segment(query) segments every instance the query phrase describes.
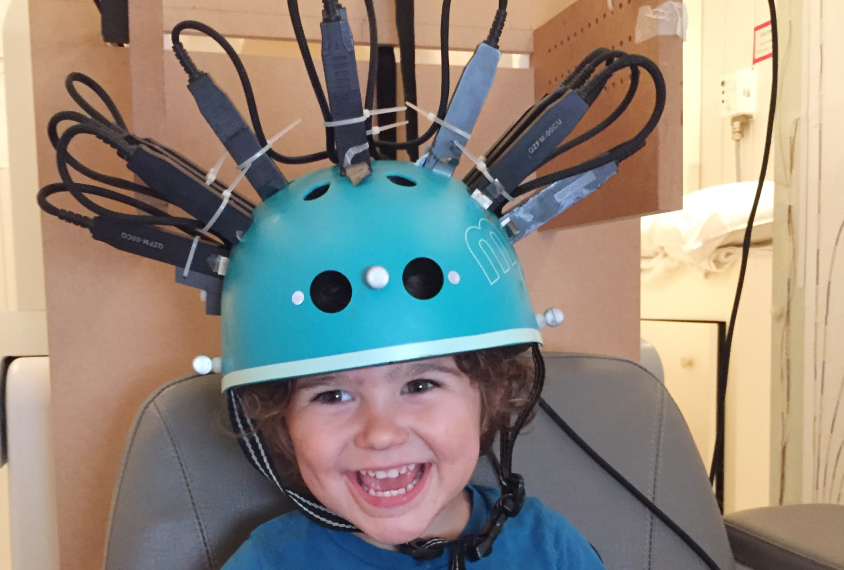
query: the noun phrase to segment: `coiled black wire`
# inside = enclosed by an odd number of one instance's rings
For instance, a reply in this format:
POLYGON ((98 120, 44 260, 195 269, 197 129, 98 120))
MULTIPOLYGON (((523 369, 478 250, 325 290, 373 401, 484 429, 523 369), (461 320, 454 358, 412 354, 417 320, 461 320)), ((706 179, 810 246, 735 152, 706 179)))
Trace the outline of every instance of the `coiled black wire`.
MULTIPOLYGON (((441 79, 440 100, 436 114, 441 120, 446 116, 450 86, 449 29, 451 0, 443 0, 440 30, 441 72, 441 79)), ((438 132, 440 127, 438 123, 432 123, 428 130, 417 138, 408 141, 398 142, 382 140, 376 140, 374 143, 376 147, 403 150, 418 148, 438 132)))
MULTIPOLYGON (((170 215, 166 211, 135 196, 125 195, 122 191, 166 201, 155 189, 133 181, 99 172, 87 166, 71 154, 70 145, 78 136, 93 136, 113 149, 126 161, 140 141, 126 129, 126 124, 113 100, 95 80, 83 74, 76 72, 70 74, 65 83, 68 93, 85 113, 67 110, 56 113, 49 121, 47 130, 49 139, 56 151, 57 169, 63 181, 45 186, 38 194, 38 205, 47 213, 72 224, 92 229, 95 218, 57 207, 50 199, 58 193, 69 193, 83 207, 95 215, 128 224, 169 227, 192 237, 203 235, 200 231, 205 224, 195 218, 170 215), (96 95, 111 115, 111 120, 81 95, 75 84, 85 85, 96 95), (91 197, 128 206, 142 213, 131 214, 111 209, 91 197), (74 171, 103 186, 75 180, 73 176, 74 171), (60 126, 66 122, 73 123, 61 132, 60 126)), ((184 168, 204 177, 205 172, 185 158, 169 148, 147 141, 184 168)), ((254 204, 238 193, 232 192, 230 201, 249 213, 254 209, 254 204)), ((226 248, 226 240, 212 229, 209 233, 207 242, 226 248)), ((226 188, 216 180, 212 185, 215 192, 222 193, 226 188)))
MULTIPOLYGON (((176 25, 171 32, 174 53, 191 80, 201 77, 203 72, 197 68, 180 39, 181 32, 188 29, 200 32, 213 40, 221 47, 232 62, 242 86, 252 127, 261 146, 265 146, 268 141, 261 122, 252 85, 245 67, 240 57, 224 36, 209 26, 200 22, 189 20, 185 20, 176 25)), ((278 162, 286 164, 306 164, 329 158, 328 150, 301 156, 287 156, 269 148, 267 155, 278 162)), ((333 148, 333 133, 332 129, 326 129, 326 145, 329 149, 333 148)), ((326 116, 327 102, 322 116, 326 116)), ((326 120, 330 121, 330 114, 326 120)), ((304 47, 307 51, 307 42, 304 47)))
MULTIPOLYGON (((550 174, 520 185, 511 194, 514 198, 567 178, 590 171, 612 162, 620 163, 639 151, 645 145, 647 138, 655 129, 664 110, 667 94, 665 81, 658 67, 650 59, 636 55, 627 55, 616 59, 578 91, 582 98, 591 105, 603 89, 613 74, 625 68, 646 70, 654 82, 656 94, 653 112, 643 128, 631 139, 617 146, 603 154, 579 165, 550 174)), ((638 88, 638 77, 635 84, 638 88)))

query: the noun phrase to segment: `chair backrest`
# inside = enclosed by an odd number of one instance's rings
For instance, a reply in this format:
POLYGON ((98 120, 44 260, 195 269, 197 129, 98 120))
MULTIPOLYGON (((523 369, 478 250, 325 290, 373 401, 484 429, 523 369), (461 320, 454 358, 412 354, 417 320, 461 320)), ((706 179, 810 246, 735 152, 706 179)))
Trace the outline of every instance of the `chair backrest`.
MULTIPOLYGON (((218 375, 185 378, 164 386, 143 406, 130 436, 115 494, 106 555, 105 570, 218 570, 255 526, 292 508, 290 503, 244 459, 227 423, 218 375)), ((605 357, 546 354, 547 376, 544 399, 575 429, 584 440, 685 530, 715 561, 721 570, 732 570, 734 566, 725 530, 702 463, 683 417, 661 384, 647 371, 633 362, 605 357)), ((595 545, 609 570, 627 568, 663 570, 707 568, 684 543, 569 439, 543 411, 516 445, 515 470, 524 475, 529 493, 564 515, 595 545)), ((488 484, 495 480, 487 462, 481 461, 474 480, 488 484)))

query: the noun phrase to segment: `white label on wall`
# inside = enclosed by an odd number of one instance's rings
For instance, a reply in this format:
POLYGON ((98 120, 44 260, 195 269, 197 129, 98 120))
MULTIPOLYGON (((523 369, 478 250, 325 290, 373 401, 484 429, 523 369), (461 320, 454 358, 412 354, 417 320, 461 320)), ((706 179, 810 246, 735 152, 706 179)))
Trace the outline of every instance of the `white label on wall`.
POLYGON ((760 62, 773 57, 773 39, 771 22, 769 21, 754 28, 754 46, 753 63, 754 65, 760 62))

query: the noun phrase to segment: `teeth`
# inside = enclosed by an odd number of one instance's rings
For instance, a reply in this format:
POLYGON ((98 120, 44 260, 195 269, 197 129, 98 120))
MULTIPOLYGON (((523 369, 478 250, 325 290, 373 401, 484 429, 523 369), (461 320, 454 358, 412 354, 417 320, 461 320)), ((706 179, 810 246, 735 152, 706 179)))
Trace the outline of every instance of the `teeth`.
MULTIPOLYGON (((361 482, 364 491, 375 497, 393 497, 405 494, 413 489, 421 479, 422 471, 417 474, 413 481, 403 488, 386 491, 377 491, 368 487, 361 482)), ((398 477, 399 473, 405 473, 414 469, 417 464, 412 464, 400 469, 396 468, 385 471, 359 471, 360 474, 365 474, 369 476, 375 476, 377 479, 392 478, 398 477)))
POLYGON ((395 468, 384 471, 382 470, 377 471, 367 470, 363 470, 359 472, 364 475, 377 478, 377 479, 394 478, 413 470, 416 466, 416 464, 410 464, 399 468, 395 468))

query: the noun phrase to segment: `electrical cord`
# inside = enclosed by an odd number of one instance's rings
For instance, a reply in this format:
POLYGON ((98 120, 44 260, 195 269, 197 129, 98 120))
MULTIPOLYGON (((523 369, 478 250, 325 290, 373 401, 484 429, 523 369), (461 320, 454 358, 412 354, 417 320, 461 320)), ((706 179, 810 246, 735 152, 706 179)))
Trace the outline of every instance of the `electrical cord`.
POLYGON ((721 570, 715 562, 703 548, 686 532, 662 510, 602 457, 590 446, 586 442, 545 400, 540 398, 539 406, 562 431, 596 463, 632 495, 655 516, 682 540, 712 570, 721 570))
MULTIPOLYGON (((779 76, 779 41, 777 13, 774 0, 767 0, 771 19, 772 39, 772 80, 765 145, 757 190, 748 220, 742 245, 742 256, 736 292, 725 341, 720 368, 725 371, 722 388, 722 394, 726 397, 726 391, 732 345, 738 311, 747 270, 753 227, 767 172, 772 144, 774 123, 777 103, 779 76)), ((710 479, 714 478, 714 474, 721 466, 718 461, 719 452, 724 446, 724 433, 722 431, 716 434, 715 450, 711 464, 710 479)))
POLYGON ((590 104, 595 100, 614 73, 626 68, 640 68, 645 70, 653 80, 656 90, 654 109, 648 121, 636 136, 603 154, 579 165, 538 178, 533 181, 522 184, 511 193, 513 197, 517 197, 575 175, 582 174, 611 162, 619 163, 633 155, 645 145, 647 138, 656 127, 664 109, 667 95, 665 81, 657 66, 647 58, 635 55, 628 55, 616 59, 590 81, 578 92, 585 101, 590 104))
MULTIPOLYGON (((608 63, 619 57, 626 56, 624 52, 613 51, 607 48, 598 48, 581 61, 571 73, 552 91, 543 96, 534 106, 525 111, 521 117, 509 127, 499 139, 485 154, 487 164, 494 164, 513 148, 526 133, 537 124, 551 107, 558 104, 573 90, 582 88, 602 63, 608 63)), ((482 174, 476 167, 464 177, 463 182, 470 188, 475 188, 482 180, 482 174)), ((502 202, 492 209, 499 215, 506 202, 502 202)), ((536 169, 545 163, 541 162, 536 163, 536 169)))
MULTIPOLYGON (((449 25, 451 0, 443 0, 440 31, 441 53, 441 81, 440 100, 436 116, 441 119, 445 117, 447 110, 450 85, 449 50, 449 25)), ((432 123, 428 130, 417 138, 402 142, 397 142, 382 140, 374 140, 375 147, 399 150, 405 150, 418 148, 436 134, 440 127, 438 123, 432 123)))
MULTIPOLYGON (((242 86, 252 127, 261 145, 266 146, 267 138, 262 126, 252 85, 242 60, 228 40, 218 32, 209 26, 197 21, 186 20, 177 24, 171 32, 174 53, 191 81, 201 78, 203 72, 197 68, 180 39, 181 32, 188 29, 202 33, 216 42, 224 51, 234 66, 242 86)), ((269 148, 267 155, 278 162, 285 164, 306 164, 329 158, 329 153, 325 151, 299 156, 287 156, 269 148)), ((333 133, 327 140, 327 148, 333 148, 333 133)))
POLYGON ((99 84, 87 75, 79 72, 72 72, 67 77, 65 81, 65 87, 72 99, 86 112, 94 119, 106 125, 116 124, 123 131, 127 130, 126 123, 113 100, 99 84), (75 83, 82 83, 91 89, 107 107, 113 118, 112 122, 99 112, 83 98, 76 88, 75 83))
POLYGON ((598 134, 602 132, 620 118, 632 102, 638 89, 640 74, 638 68, 631 69, 631 77, 627 94, 623 100, 611 114, 603 121, 588 131, 570 141, 567 141, 555 149, 545 160, 543 165, 549 162, 568 151, 593 138, 598 134))
MULTIPOLYGON (((368 24, 370 51, 367 84, 364 102, 364 109, 374 109, 377 80, 378 75, 379 49, 377 29, 377 19, 373 0, 364 0, 368 20, 368 24)), ((368 139, 370 146, 370 152, 374 158, 383 158, 374 146, 374 138, 369 134, 368 139)), ((373 126, 371 117, 366 120, 366 127, 368 131, 373 126)))
MULTIPOLYGON (((205 235, 199 230, 206 225, 201 219, 170 215, 163 209, 120 191, 125 191, 174 203, 155 188, 115 176, 106 175, 86 166, 71 154, 70 149, 73 140, 80 136, 93 136, 113 149, 131 167, 136 154, 143 152, 153 164, 169 164, 170 172, 180 172, 175 180, 184 180, 198 188, 206 188, 210 193, 202 199, 205 205, 220 203, 227 188, 217 180, 208 181, 204 171, 187 159, 170 149, 151 140, 134 137, 125 127, 125 123, 116 106, 105 90, 91 78, 75 72, 68 77, 66 86, 71 97, 87 114, 76 111, 62 111, 53 115, 48 124, 48 137, 56 151, 57 169, 62 181, 42 188, 38 196, 38 203, 45 212, 67 222, 97 232, 97 217, 128 227, 170 227, 190 237, 203 237, 200 243, 226 251, 233 238, 229 221, 228 235, 214 227, 205 235), (94 218, 60 208, 51 202, 51 197, 62 192, 69 193, 84 208, 94 214, 94 218), (112 115, 114 123, 99 111, 75 89, 80 83, 90 88, 112 115), (108 201, 130 207, 141 213, 132 214, 114 210, 91 198, 108 201), (103 185, 99 186, 74 179, 73 171, 103 185), (60 128, 63 122, 71 122, 70 126, 60 132, 60 128)), ((231 191, 228 200, 240 220, 248 219, 255 205, 237 192, 231 191)), ((184 203, 176 205, 185 210, 184 203)))
MULTIPOLYGON (((331 122, 332 118, 325 92, 319 79, 313 59, 310 52, 302 23, 297 0, 287 0, 289 14, 294 32, 307 73, 323 117, 324 122, 331 122)), ((329 160, 337 164, 337 158, 334 149, 334 134, 331 128, 326 127, 326 146, 329 160)))

